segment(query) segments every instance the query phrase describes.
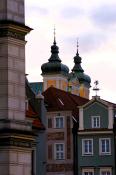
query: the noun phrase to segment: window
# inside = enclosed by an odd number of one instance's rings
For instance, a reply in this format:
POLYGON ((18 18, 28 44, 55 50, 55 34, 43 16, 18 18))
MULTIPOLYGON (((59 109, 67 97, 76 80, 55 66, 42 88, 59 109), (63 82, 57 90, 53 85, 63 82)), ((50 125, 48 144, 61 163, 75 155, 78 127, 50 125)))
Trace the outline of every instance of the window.
POLYGON ((50 118, 48 118, 48 128, 52 128, 52 119, 50 118))
POLYGON ((92 128, 100 128, 100 116, 92 116, 92 128))
POLYGON ((111 143, 110 138, 102 138, 104 139, 100 139, 99 142, 100 154, 111 154, 111 143))
POLYGON ((82 155, 92 155, 93 153, 93 139, 83 139, 82 142, 82 155))
POLYGON ((55 128, 63 128, 64 126, 64 118, 60 116, 56 117, 55 118, 55 123, 54 121, 55 125, 55 128))
POLYGON ((58 144, 55 144, 55 153, 54 151, 55 155, 55 159, 57 160, 61 160, 64 159, 64 144, 62 143, 58 144))
POLYGON ((93 175, 93 172, 84 172, 83 175, 93 175))
POLYGON ((109 168, 104 168, 100 169, 100 175, 111 175, 112 173, 111 174, 111 169, 109 168))
POLYGON ((101 175, 111 175, 110 171, 103 171, 102 170, 101 175))
POLYGON ((94 175, 94 169, 83 169, 82 171, 82 175, 94 175))

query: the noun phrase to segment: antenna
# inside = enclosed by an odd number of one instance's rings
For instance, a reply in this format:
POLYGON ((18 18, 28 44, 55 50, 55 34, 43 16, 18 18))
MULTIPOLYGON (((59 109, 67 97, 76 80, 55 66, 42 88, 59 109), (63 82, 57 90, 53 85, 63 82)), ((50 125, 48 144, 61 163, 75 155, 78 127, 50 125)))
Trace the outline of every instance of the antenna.
POLYGON ((97 79, 94 83, 96 85, 92 88, 94 89, 92 90, 96 92, 96 96, 99 96, 97 94, 100 89, 98 87, 99 83, 97 79))

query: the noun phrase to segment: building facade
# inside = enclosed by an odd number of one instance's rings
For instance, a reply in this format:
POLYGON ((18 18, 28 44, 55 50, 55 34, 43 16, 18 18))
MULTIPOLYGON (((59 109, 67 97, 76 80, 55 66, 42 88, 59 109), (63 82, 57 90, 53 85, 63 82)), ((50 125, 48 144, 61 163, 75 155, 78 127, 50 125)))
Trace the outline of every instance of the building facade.
POLYGON ((84 105, 80 107, 79 112, 79 119, 78 140, 78 150, 77 154, 78 158, 78 175, 114 175, 116 174, 116 170, 115 163, 116 162, 115 157, 115 143, 114 124, 115 108, 114 104, 105 101, 100 99, 100 97, 96 96, 94 98, 84 105))
MULTIPOLYGON (((47 135, 46 153, 47 157, 46 174, 49 175, 73 175, 74 173, 74 151, 73 147, 74 143, 72 131, 74 120, 77 120, 79 113, 77 106, 82 105, 88 102, 88 100, 64 91, 53 87, 50 87, 43 93, 47 111, 46 117, 47 123, 46 131, 47 135)), ((76 134, 77 136, 77 131, 76 134)))

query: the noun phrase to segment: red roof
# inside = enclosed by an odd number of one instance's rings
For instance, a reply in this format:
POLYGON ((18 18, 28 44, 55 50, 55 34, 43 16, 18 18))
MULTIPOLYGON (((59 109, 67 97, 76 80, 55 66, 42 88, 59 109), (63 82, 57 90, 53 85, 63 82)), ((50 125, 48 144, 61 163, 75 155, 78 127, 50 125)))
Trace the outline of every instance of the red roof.
POLYGON ((34 118, 38 116, 39 115, 35 112, 33 110, 30 104, 28 106, 28 110, 26 110, 26 117, 30 118, 34 118))
POLYGON ((26 110, 26 117, 31 119, 34 121, 32 123, 33 127, 37 128, 38 129, 45 129, 45 128, 41 121, 37 112, 34 112, 34 111, 30 104, 28 106, 28 110, 26 110))
POLYGON ((79 106, 83 105, 89 101, 89 100, 76 95, 70 93, 53 87, 48 88, 45 92, 43 92, 45 102, 47 105, 47 111, 72 111, 74 115, 77 115, 78 113, 78 106, 79 106))
POLYGON ((39 119, 34 119, 32 124, 33 124, 34 127, 40 129, 45 129, 45 128, 39 119))

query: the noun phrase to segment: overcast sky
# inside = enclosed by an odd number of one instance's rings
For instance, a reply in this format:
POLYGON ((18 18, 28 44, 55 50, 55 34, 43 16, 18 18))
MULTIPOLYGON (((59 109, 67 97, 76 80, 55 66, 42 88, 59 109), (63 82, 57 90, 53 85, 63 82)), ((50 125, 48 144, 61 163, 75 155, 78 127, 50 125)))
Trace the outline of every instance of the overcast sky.
POLYGON ((75 56, 77 48, 76 49, 77 38, 79 38, 79 52, 82 59, 82 66, 86 73, 90 76, 92 81, 91 84, 91 95, 95 94, 92 89, 94 85, 94 81, 97 80, 99 81, 99 86, 100 90, 98 94, 104 99, 111 101, 116 103, 116 0, 52 0, 25 0, 26 10, 25 8, 26 18, 26 24, 34 29, 26 38, 27 42, 26 49, 26 73, 29 73, 28 78, 30 82, 38 81, 42 81, 41 72, 41 65, 46 62, 47 62, 51 54, 50 52, 53 41, 53 32, 54 24, 56 27, 56 40, 60 50, 59 56, 63 63, 70 67, 70 71, 73 67, 73 57, 75 56))

